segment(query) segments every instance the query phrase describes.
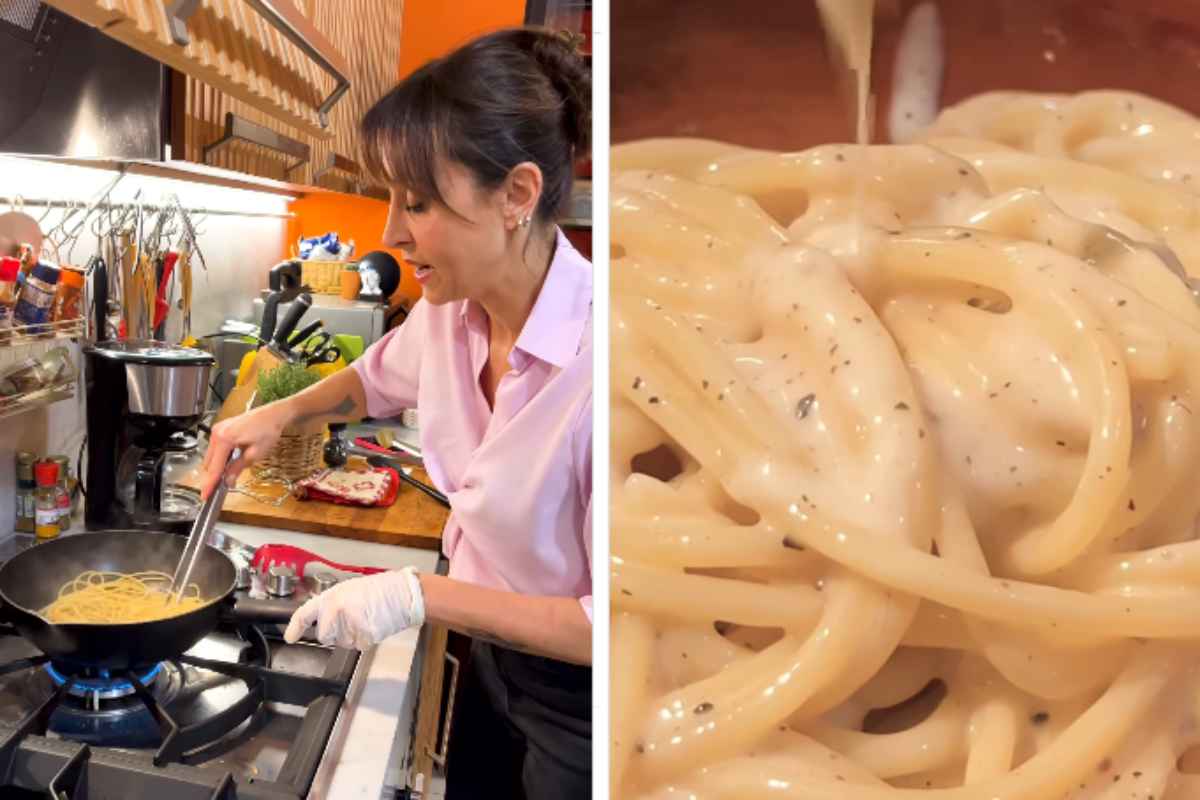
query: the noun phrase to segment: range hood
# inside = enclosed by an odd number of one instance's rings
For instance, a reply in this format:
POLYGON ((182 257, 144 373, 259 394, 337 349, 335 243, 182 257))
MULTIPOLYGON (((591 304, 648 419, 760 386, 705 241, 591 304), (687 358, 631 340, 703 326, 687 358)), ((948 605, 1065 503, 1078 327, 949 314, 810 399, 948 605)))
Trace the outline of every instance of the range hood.
POLYGON ((169 136, 170 82, 165 66, 94 29, 36 0, 0 0, 0 153, 90 159, 163 161, 169 136))

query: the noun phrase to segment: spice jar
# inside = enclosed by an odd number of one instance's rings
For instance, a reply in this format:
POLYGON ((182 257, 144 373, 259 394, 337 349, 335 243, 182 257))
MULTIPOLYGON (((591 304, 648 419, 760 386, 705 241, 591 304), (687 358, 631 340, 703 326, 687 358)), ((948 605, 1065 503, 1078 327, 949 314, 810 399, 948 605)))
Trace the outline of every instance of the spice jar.
POLYGON ((47 459, 58 465, 58 479, 55 491, 56 505, 59 511, 60 531, 64 532, 70 529, 72 512, 72 490, 70 476, 70 459, 64 455, 55 455, 47 459))
POLYGON ((51 317, 54 322, 73 320, 80 318, 84 281, 84 273, 77 268, 62 266, 51 317))
POLYGON ((10 337, 10 330, 12 323, 12 318, 17 298, 18 278, 20 270, 20 260, 10 257, 2 257, 0 261, 0 342, 6 342, 10 337))
POLYGON ((25 533, 35 533, 36 508, 35 501, 36 483, 34 473, 36 458, 32 453, 23 451, 16 454, 16 496, 15 531, 25 533))
POLYGON ((36 520, 35 533, 38 539, 51 539, 57 537, 61 529, 56 494, 59 466, 52 461, 42 461, 35 464, 34 471, 37 484, 36 495, 36 520))
POLYGON ((52 308, 60 275, 58 268, 48 264, 38 263, 33 267, 22 286, 16 305, 13 317, 16 324, 31 326, 30 333, 44 332, 45 325, 50 321, 52 308))

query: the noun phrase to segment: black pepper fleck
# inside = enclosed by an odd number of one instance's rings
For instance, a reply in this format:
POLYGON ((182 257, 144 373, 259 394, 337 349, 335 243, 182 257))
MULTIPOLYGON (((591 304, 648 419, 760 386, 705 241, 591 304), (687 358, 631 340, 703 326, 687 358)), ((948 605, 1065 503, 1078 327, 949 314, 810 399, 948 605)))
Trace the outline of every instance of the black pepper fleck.
POLYGON ((797 404, 795 413, 798 419, 806 419, 811 410, 812 406, 815 402, 816 398, 814 393, 809 393, 799 400, 797 404))
POLYGON ((647 399, 650 404, 658 404, 660 403, 660 399, 656 396, 651 396, 651 397, 647 399))

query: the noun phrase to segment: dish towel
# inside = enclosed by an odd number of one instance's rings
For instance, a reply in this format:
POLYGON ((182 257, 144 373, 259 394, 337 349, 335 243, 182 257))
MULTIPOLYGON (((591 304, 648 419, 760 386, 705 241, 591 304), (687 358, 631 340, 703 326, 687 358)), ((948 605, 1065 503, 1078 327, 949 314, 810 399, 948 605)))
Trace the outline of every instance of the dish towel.
POLYGON ((398 492, 399 480, 394 469, 387 467, 380 467, 365 471, 355 471, 343 469, 325 469, 295 483, 293 493, 299 500, 318 500, 340 504, 379 507, 390 506, 395 500, 398 492))

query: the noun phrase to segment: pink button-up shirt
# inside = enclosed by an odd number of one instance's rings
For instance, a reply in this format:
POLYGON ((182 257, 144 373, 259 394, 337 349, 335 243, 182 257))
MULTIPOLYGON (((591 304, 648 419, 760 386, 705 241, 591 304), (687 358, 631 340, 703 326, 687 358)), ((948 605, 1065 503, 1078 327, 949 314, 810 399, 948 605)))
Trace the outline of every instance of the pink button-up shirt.
POLYGON ((559 231, 555 253, 535 304, 508 358, 510 369, 501 379, 490 409, 479 382, 488 355, 489 336, 486 312, 475 302, 461 301, 435 306, 419 300, 405 322, 369 348, 353 365, 362 380, 371 417, 390 417, 405 408, 418 408, 424 465, 434 484, 448 496, 453 510, 443 531, 443 551, 450 562, 450 577, 493 588, 532 595, 575 597, 591 620, 592 267, 559 231))

